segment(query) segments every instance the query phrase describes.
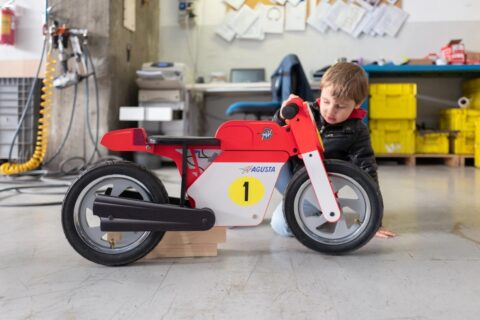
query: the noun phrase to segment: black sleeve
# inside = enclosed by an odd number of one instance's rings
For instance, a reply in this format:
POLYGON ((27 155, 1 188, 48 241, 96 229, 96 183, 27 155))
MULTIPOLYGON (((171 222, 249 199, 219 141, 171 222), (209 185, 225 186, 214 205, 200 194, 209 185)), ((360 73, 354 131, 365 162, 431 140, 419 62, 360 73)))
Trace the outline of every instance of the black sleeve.
POLYGON ((272 119, 272 121, 276 122, 277 123, 281 126, 284 126, 286 124, 284 120, 281 119, 279 114, 280 112, 280 107, 275 113, 272 119))
POLYGON ((350 147, 349 153, 349 157, 351 162, 359 167, 372 177, 378 186, 377 164, 374 153, 371 145, 370 134, 368 128, 360 120, 357 129, 358 135, 357 133, 356 137, 350 147))

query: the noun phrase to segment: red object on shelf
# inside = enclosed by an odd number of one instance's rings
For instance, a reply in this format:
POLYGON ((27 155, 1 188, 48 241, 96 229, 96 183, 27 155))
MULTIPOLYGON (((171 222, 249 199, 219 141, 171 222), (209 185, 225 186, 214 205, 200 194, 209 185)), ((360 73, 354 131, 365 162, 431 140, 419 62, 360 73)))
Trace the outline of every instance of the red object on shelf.
POLYGON ((15 41, 15 13, 11 8, 7 7, 0 8, 0 44, 10 45, 14 45, 15 41))
POLYGON ((462 39, 454 39, 456 40, 451 40, 448 44, 441 48, 442 55, 448 63, 453 64, 464 64, 466 59, 464 43, 461 43, 462 39))

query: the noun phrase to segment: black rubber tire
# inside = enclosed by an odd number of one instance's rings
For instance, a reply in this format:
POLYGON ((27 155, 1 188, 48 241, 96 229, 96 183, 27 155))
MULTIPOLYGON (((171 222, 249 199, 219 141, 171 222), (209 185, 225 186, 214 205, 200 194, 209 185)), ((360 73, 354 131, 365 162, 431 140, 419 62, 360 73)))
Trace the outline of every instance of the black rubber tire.
POLYGON ((97 251, 86 243, 78 233, 74 223, 75 215, 74 208, 81 193, 90 183, 102 177, 112 175, 122 175, 141 182, 146 188, 152 198, 151 201, 157 203, 168 203, 168 195, 163 184, 158 178, 145 168, 130 162, 124 161, 108 161, 95 166, 83 172, 72 184, 67 192, 62 205, 62 223, 64 234, 71 245, 80 255, 93 262, 108 266, 117 266, 126 265, 132 263, 148 254, 157 245, 164 235, 164 232, 150 232, 140 244, 128 251, 120 253, 112 254, 97 251))
POLYGON ((365 201, 369 203, 370 213, 368 221, 364 221, 365 226, 361 232, 353 238, 344 241, 341 239, 333 240, 321 237, 312 233, 305 232, 300 226, 295 215, 295 199, 300 189, 305 183, 309 183, 309 177, 305 168, 300 169, 292 178, 287 188, 284 199, 284 207, 285 219, 294 236, 303 244, 309 248, 322 253, 333 254, 340 254, 356 250, 362 247, 373 237, 380 226, 383 215, 383 206, 380 192, 373 179, 360 169, 354 165, 348 162, 339 160, 324 160, 325 167, 329 175, 345 176, 353 179, 365 192, 368 197, 365 201))

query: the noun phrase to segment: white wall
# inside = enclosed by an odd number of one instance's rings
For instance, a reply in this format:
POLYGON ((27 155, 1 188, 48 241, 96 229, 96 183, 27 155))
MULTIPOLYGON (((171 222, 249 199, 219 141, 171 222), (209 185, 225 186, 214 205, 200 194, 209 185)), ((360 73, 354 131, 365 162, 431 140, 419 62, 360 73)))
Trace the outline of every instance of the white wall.
MULTIPOLYGON (((44 19, 45 4, 45 0, 16 0, 15 2, 17 19, 16 38, 15 46, 4 46, 0 45, 0 60, 22 60, 39 59, 43 42, 42 28, 44 19)), ((6 2, 5 0, 1 0, 0 5, 6 2)))
POLYGON ((403 0, 403 9, 407 11, 410 15, 409 22, 431 22, 454 21, 480 21, 480 1, 470 0, 459 0, 455 1, 447 0, 403 0))
POLYGON ((305 32, 286 32, 281 35, 267 35, 265 41, 235 40, 231 43, 226 42, 214 34, 215 27, 222 20, 225 13, 225 6, 221 0, 197 0, 197 27, 188 29, 179 26, 177 19, 177 9, 178 1, 160 0, 160 42, 159 59, 186 62, 192 70, 196 71, 194 76, 204 76, 207 80, 210 73, 214 71, 221 71, 227 74, 232 67, 264 67, 269 75, 287 53, 295 53, 299 56, 307 73, 329 64, 339 57, 377 59, 381 58, 399 60, 405 57, 422 57, 431 52, 437 52, 451 38, 463 38, 467 50, 480 51, 480 1, 462 0, 455 1, 443 0, 403 0, 403 8, 411 15, 396 38, 385 37, 377 38, 366 36, 356 39, 342 32, 329 32, 323 35, 308 27, 305 32))

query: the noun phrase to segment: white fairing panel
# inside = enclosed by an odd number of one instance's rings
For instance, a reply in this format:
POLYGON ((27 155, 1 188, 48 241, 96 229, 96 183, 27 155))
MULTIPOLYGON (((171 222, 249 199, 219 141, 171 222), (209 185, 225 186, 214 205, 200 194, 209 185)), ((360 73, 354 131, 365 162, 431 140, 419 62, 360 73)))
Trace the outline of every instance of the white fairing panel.
POLYGON ((201 208, 208 207, 214 211, 216 219, 215 226, 244 226, 257 225, 262 221, 265 214, 280 171, 284 163, 249 163, 241 162, 237 163, 229 162, 214 162, 208 168, 190 187, 187 191, 188 196, 194 199, 196 208, 201 208))

